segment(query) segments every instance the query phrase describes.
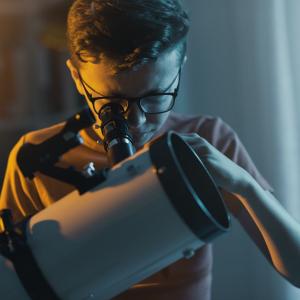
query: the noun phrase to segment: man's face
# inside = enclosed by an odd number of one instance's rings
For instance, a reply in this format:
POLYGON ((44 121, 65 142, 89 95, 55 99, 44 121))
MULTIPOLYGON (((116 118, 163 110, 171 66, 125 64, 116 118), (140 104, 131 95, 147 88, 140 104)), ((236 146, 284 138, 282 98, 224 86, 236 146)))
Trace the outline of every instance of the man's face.
MULTIPOLYGON (((98 64, 88 63, 84 63, 80 69, 81 78, 94 90, 87 88, 92 97, 121 95, 126 97, 138 97, 145 94, 163 92, 173 92, 177 86, 179 79, 177 75, 180 67, 178 61, 178 55, 175 49, 162 55, 157 61, 148 63, 135 70, 128 70, 115 74, 113 64, 108 61, 103 61, 98 64)), ((165 122, 170 112, 155 114, 147 114, 140 110, 136 102, 131 103, 130 103, 128 111, 125 116, 129 126, 129 130, 133 137, 135 146, 139 148, 149 141, 165 122)), ((93 107, 86 95, 78 76, 78 72, 69 60, 67 64, 80 94, 84 95, 90 108, 93 112, 96 119, 96 123, 101 124, 97 115, 93 110, 93 107)), ((96 133, 102 140, 101 131, 97 129, 96 133)))

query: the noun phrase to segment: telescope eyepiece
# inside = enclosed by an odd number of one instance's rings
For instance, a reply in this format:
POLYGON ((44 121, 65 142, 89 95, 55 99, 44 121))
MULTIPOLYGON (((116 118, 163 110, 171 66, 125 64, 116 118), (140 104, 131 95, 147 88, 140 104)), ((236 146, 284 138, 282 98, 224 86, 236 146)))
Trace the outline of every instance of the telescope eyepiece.
POLYGON ((136 150, 133 144, 133 140, 128 127, 127 121, 124 116, 124 110, 122 106, 118 103, 108 103, 102 107, 98 115, 101 122, 100 129, 102 134, 104 138, 104 147, 108 155, 109 160, 112 165, 116 164, 121 161, 134 154, 136 150))

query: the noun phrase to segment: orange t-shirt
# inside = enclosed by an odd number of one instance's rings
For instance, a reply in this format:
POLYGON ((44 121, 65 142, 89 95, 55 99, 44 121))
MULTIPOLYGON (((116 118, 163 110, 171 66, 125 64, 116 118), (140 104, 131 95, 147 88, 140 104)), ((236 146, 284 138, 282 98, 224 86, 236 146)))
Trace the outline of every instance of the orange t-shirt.
MULTIPOLYGON (((74 190, 72 186, 38 173, 32 181, 24 178, 16 162, 16 156, 19 149, 24 143, 29 142, 35 144, 40 143, 57 133, 63 128, 64 122, 51 127, 31 132, 23 136, 14 147, 10 154, 0 199, 0 209, 11 208, 15 221, 20 221, 26 216, 40 211, 74 190)), ((178 300, 186 300, 190 299, 209 300, 211 288, 212 254, 211 244, 207 244, 197 251, 191 259, 182 259, 139 283, 113 299, 120 300, 150 299, 161 300, 167 299, 178 300)), ((170 130, 182 133, 197 133, 219 150, 251 174, 262 187, 267 190, 273 190, 260 174, 236 134, 222 119, 208 116, 190 116, 172 112, 166 122, 154 138, 170 130)), ((63 166, 73 166, 77 169, 81 169, 90 162, 94 162, 97 169, 109 166, 108 165, 103 145, 96 143, 96 138, 93 128, 81 130, 80 134, 84 141, 82 145, 72 149, 61 157, 59 164, 63 166)))

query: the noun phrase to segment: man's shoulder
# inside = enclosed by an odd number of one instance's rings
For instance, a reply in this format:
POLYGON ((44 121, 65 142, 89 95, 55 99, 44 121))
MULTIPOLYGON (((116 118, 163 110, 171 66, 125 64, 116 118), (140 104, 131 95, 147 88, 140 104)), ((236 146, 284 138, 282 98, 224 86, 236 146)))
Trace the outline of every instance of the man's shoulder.
POLYGON ((227 138, 235 134, 232 128, 219 116, 205 115, 188 114, 182 113, 172 112, 169 117, 164 127, 165 131, 173 130, 180 133, 192 133, 196 132, 203 137, 209 140, 214 141, 217 139, 227 138))
POLYGON ((41 143, 54 135, 59 132, 62 128, 65 122, 61 122, 48 127, 42 128, 43 129, 33 130, 28 132, 22 135, 13 147, 10 152, 9 156, 9 160, 14 161, 20 148, 26 143, 37 144, 41 143))
POLYGON ((217 119, 219 117, 215 117, 210 115, 205 115, 188 113, 184 113, 176 112, 172 111, 169 116, 167 121, 169 122, 169 125, 177 125, 175 124, 181 125, 184 123, 190 124, 195 123, 210 121, 217 119))
POLYGON ((38 144, 41 143, 49 138, 53 136, 60 131, 63 127, 65 123, 66 122, 61 122, 44 128, 31 131, 27 133, 23 136, 23 140, 24 144, 25 142, 34 144, 38 144))

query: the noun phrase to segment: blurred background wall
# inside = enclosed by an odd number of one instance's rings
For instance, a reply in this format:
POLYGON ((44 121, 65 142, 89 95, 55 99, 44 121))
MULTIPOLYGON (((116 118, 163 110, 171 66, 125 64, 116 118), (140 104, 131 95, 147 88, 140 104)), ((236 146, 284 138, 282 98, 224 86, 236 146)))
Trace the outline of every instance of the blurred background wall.
MULTIPOLYGON (((176 106, 176 111, 220 116, 235 129, 260 171, 274 188, 277 198, 295 218, 300 219, 300 190, 299 137, 300 87, 297 83, 300 78, 300 63, 299 20, 300 4, 298 0, 226 0, 186 0, 185 2, 191 16, 192 24, 189 40, 188 59, 184 72, 182 90, 176 106)), ((67 54, 64 39, 64 20, 67 7, 73 1, 45 0, 0 0, 0 128, 1 148, 0 173, 4 172, 8 151, 22 133, 49 125, 70 115, 82 105, 82 100, 76 93, 65 65, 67 54)), ((280 300, 293 300, 300 299, 299 290, 293 287, 279 276, 266 261, 237 223, 234 220, 231 232, 214 242, 214 267, 213 300, 261 300, 265 299, 280 300)))
POLYGON ((65 39, 65 21, 67 9, 72 1, 48 0, 0 0, 0 137, 1 141, 0 156, 0 174, 2 178, 6 166, 7 156, 10 149, 24 132, 47 126, 65 118, 77 110, 83 103, 75 90, 65 64, 67 53, 65 39))
MULTIPOLYGON (((299 188, 300 184, 299 157, 300 150, 299 125, 300 90, 298 86, 300 66, 299 21, 300 3, 296 0, 253 0, 249 1, 245 0, 202 0, 198 1, 186 1, 192 20, 192 24, 189 40, 188 61, 185 71, 184 100, 178 102, 177 109, 192 113, 208 114, 220 116, 235 129, 260 171, 273 187, 279 200, 294 217, 300 220, 300 209, 299 188)), ((214 242, 214 271, 213 300, 234 299, 248 300, 252 299, 293 300, 300 299, 299 290, 287 283, 274 271, 238 224, 233 222, 232 232, 214 242)))

